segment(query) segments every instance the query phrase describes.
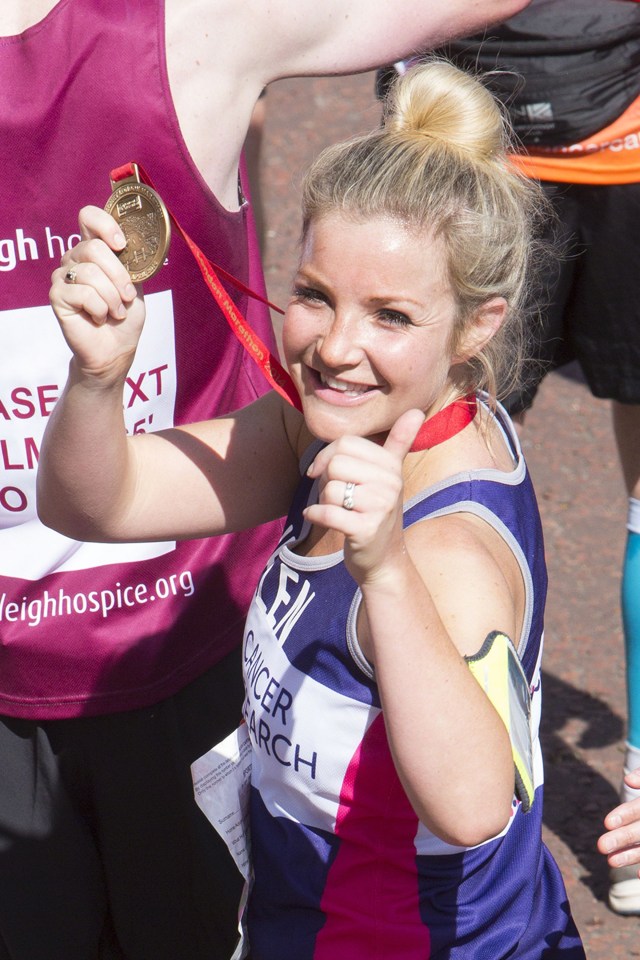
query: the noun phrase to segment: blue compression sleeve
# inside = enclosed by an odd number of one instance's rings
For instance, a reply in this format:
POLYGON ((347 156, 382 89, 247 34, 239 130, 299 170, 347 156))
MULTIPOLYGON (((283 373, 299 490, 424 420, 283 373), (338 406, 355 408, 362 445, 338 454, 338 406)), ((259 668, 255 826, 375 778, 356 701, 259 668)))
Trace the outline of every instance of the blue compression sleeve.
POLYGON ((632 747, 640 748, 640 530, 635 531, 636 523, 629 530, 623 568, 621 599, 622 599, 622 616, 625 639, 628 712, 628 729, 627 740, 632 747))

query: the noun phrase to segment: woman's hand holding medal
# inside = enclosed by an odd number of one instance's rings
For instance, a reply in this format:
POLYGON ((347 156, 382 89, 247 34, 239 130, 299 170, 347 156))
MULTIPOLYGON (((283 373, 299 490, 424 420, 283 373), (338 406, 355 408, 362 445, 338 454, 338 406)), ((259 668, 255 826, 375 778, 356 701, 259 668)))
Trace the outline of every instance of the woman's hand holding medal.
POLYGON ((60 268, 53 273, 50 298, 67 342, 85 373, 110 380, 113 374, 121 375, 123 361, 129 369, 144 321, 144 304, 135 286, 155 275, 165 261, 171 237, 170 217, 163 202, 155 190, 141 181, 137 164, 132 163, 111 172, 112 193, 103 210, 88 205, 80 213, 81 242, 63 256, 60 268))
POLYGON ((121 380, 130 367, 144 322, 145 310, 140 288, 136 289, 127 270, 117 255, 126 248, 127 241, 123 231, 110 214, 95 206, 86 206, 80 213, 79 221, 82 240, 63 256, 60 267, 52 273, 51 303, 57 316, 65 339, 84 374, 102 382, 121 380))

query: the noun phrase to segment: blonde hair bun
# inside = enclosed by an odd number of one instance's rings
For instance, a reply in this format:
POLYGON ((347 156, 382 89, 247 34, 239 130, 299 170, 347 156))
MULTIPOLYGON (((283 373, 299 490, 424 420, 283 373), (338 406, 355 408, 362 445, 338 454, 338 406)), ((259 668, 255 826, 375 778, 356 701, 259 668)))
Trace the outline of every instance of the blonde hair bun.
POLYGON ((494 158, 503 158, 510 145, 510 135, 501 106, 485 87, 471 76, 463 73, 447 61, 433 60, 411 69, 401 81, 393 85, 387 99, 385 113, 385 128, 388 133, 423 140, 437 141, 446 147, 466 153, 477 161, 494 158))

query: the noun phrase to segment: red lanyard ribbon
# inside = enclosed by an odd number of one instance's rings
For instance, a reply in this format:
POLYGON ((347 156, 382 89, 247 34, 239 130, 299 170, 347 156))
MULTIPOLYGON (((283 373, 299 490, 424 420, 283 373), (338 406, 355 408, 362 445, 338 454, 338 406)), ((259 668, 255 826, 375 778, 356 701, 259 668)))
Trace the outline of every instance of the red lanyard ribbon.
MULTIPOLYGON (((267 380, 280 395, 297 409, 302 411, 302 404, 296 386, 287 372, 250 327, 218 279, 217 272, 239 290, 282 314, 282 310, 274 305, 217 265, 212 264, 179 224, 172 212, 168 210, 169 216, 187 244, 197 263, 207 286, 235 335, 262 371, 267 380)), ((452 437, 472 421, 477 411, 476 397, 472 393, 449 404, 422 425, 411 448, 412 452, 428 449, 452 437)), ((113 183, 135 176, 137 168, 141 180, 154 190, 154 185, 141 164, 129 163, 111 171, 110 177, 113 183)))
MULTIPOLYGON (((227 281, 246 294, 281 313, 283 311, 258 294, 251 290, 240 281, 217 265, 213 265, 182 228, 170 210, 169 215, 195 258, 206 284, 233 332, 260 368, 268 381, 287 401, 301 411, 302 407, 299 395, 289 375, 247 323, 218 279, 218 273, 225 277, 227 281)), ((136 175, 133 163, 129 163, 111 171, 110 177, 114 183, 136 175)), ((142 166, 137 164, 137 168, 142 181, 154 190, 154 184, 142 166)))

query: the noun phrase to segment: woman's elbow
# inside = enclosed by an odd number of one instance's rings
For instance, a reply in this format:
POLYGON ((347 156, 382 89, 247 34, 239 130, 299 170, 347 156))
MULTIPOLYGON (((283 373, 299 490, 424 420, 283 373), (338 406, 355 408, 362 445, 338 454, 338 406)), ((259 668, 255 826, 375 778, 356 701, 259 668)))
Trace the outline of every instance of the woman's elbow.
POLYGON ((452 805, 448 810, 446 822, 427 824, 434 833, 447 843, 464 848, 477 846, 499 836, 506 829, 513 814, 513 785, 510 793, 508 785, 501 789, 486 789, 478 785, 472 796, 467 796, 462 808, 452 805))
POLYGON ((92 540, 81 527, 78 523, 60 514, 55 508, 51 508, 48 503, 38 501, 37 508, 37 514, 40 521, 44 526, 71 539, 87 541, 92 540))
POLYGON ((87 542, 108 541, 106 535, 97 530, 87 517, 75 511, 65 510, 55 496, 45 492, 38 488, 36 502, 36 509, 39 520, 46 527, 70 539, 87 542))
POLYGON ((38 484, 36 495, 36 510, 38 518, 43 525, 58 532, 66 534, 65 524, 60 515, 59 505, 57 505, 54 498, 43 491, 40 484, 38 484))
POLYGON ((493 839, 503 833, 507 826, 512 814, 512 809, 510 804, 508 814, 505 810, 494 811, 490 817, 472 818, 463 824, 457 824, 448 830, 440 830, 436 831, 440 839, 453 846, 464 848, 473 848, 493 839))
POLYGON ((461 829, 456 830, 457 837, 452 841, 455 845, 465 847, 474 847, 486 842, 502 834, 511 819, 513 809, 512 796, 507 803, 501 803, 497 805, 490 811, 486 811, 482 815, 467 821, 461 829))

